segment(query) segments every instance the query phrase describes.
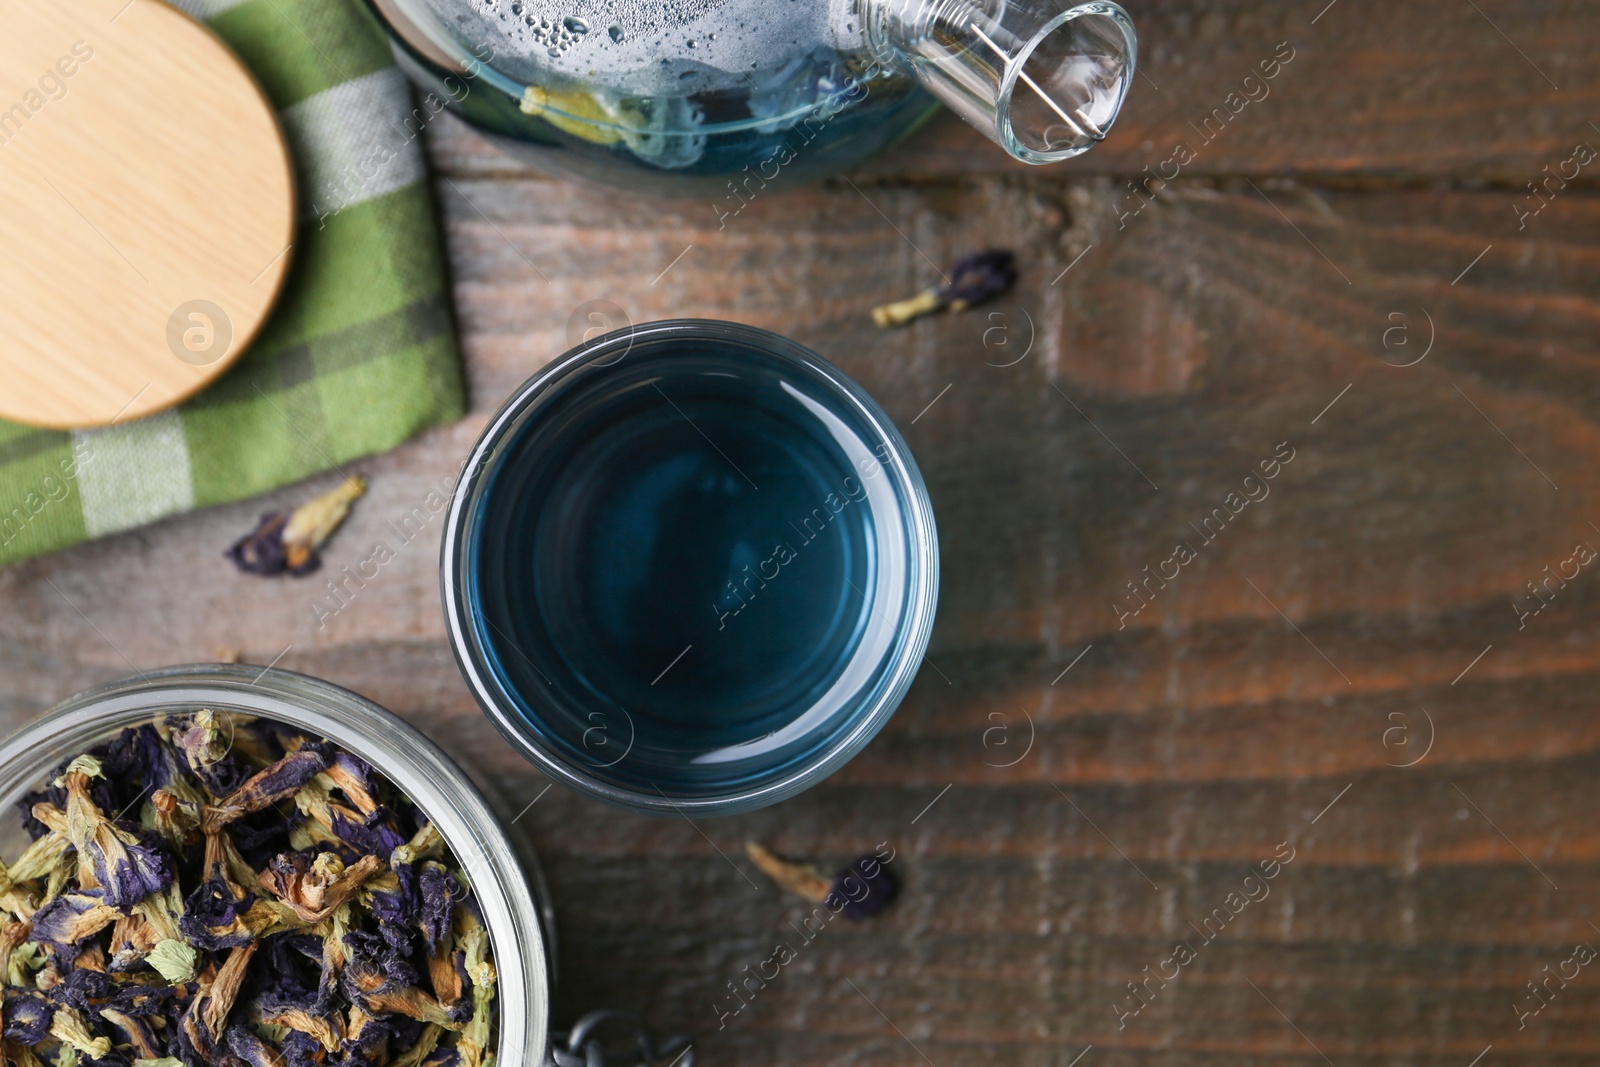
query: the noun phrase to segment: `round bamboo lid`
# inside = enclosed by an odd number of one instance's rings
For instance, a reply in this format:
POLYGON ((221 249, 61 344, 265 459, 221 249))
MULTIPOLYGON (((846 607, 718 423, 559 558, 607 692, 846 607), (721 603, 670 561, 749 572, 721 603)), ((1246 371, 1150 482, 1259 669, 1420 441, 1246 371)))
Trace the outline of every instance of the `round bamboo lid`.
POLYGON ((295 211, 290 160, 271 105, 240 61, 205 27, 160 0, 12 0, 0 38, 0 265, 0 418, 60 429, 99 426, 152 414, 192 395, 224 371, 257 334, 283 283, 290 257, 295 211))

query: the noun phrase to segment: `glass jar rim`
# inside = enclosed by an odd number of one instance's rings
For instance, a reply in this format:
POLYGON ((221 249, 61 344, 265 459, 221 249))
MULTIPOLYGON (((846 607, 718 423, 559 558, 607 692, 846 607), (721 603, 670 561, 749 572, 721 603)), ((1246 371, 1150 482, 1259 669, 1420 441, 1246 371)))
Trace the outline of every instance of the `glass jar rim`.
POLYGON ((529 883, 543 886, 538 872, 525 873, 506 830, 476 785, 454 761, 415 728, 372 701, 327 681, 281 669, 229 664, 191 664, 166 668, 84 690, 62 701, 0 741, 0 793, 19 782, 30 787, 68 758, 117 729, 144 723, 166 710, 211 707, 282 721, 322 737, 364 758, 433 821, 470 880, 488 932, 496 971, 496 1057, 501 1063, 544 1063, 549 1031, 551 969, 539 896, 529 883))
POLYGON ((737 814, 776 804, 828 777, 867 745, 893 714, 918 671, 931 636, 939 586, 938 542, 932 507, 923 478, 903 437, 876 401, 838 367, 800 343, 758 327, 719 320, 669 319, 625 327, 576 346, 528 379, 491 418, 461 470, 445 524, 441 555, 441 588, 450 643, 461 672, 480 707, 499 732, 544 773, 585 794, 622 809, 655 816, 737 814), (471 622, 477 607, 472 588, 470 551, 479 504, 495 470, 502 443, 540 396, 572 375, 620 363, 635 345, 663 340, 706 340, 755 349, 808 371, 842 401, 888 446, 883 464, 902 491, 911 575, 906 603, 904 632, 889 663, 889 675, 866 712, 851 729, 793 772, 754 787, 712 796, 680 797, 619 786, 588 773, 518 728, 516 715, 506 709, 515 700, 482 653, 471 622))

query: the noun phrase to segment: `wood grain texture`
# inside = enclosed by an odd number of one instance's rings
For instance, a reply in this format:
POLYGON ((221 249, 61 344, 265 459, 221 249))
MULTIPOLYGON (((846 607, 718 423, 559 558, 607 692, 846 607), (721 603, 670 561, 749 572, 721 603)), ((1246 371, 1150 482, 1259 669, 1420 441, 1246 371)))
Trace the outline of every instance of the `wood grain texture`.
MULTIPOLYGON (((590 300, 612 301, 632 320, 699 314, 769 326, 828 354, 877 396, 903 429, 928 480, 940 526, 944 588, 927 666, 881 737, 825 784, 772 810, 698 824, 623 815, 545 785, 475 712, 444 643, 437 588, 437 518, 324 626, 315 617, 320 580, 267 582, 233 573, 220 551, 265 508, 302 499, 309 487, 181 518, 0 571, 0 721, 15 724, 83 685, 233 647, 362 691, 417 724, 499 785, 541 849, 559 910, 558 1021, 601 1003, 641 1008, 657 1028, 699 1033, 704 1063, 1025 1064, 1086 1067, 1314 1063, 1464 1067, 1492 1045, 1482 1064, 1581 1064, 1600 1055, 1600 977, 1588 966, 1519 1030, 1526 985, 1597 932, 1600 598, 1591 566, 1532 605, 1526 585, 1599 538, 1600 195, 1573 186, 1518 230, 1518 186, 1412 180, 1512 163, 1537 172, 1543 145, 1512 137, 1467 148, 1438 131, 1411 145, 1402 181, 1287 179, 1273 158, 1340 156, 1339 132, 1309 121, 1230 177, 1179 178, 1131 217, 1125 182, 1103 175, 893 177, 759 198, 722 230, 705 204, 648 202, 481 165, 489 150, 443 121, 431 129, 474 406, 468 419, 361 465, 372 489, 328 551, 325 576, 359 560, 456 465, 502 396, 567 346, 573 312, 590 300), (871 924, 829 923, 809 941, 794 929, 807 911, 764 881, 739 853, 746 838, 832 864, 889 842, 903 897, 871 924), (954 254, 990 244, 1016 248, 1023 278, 1001 302, 886 334, 868 324, 872 304, 916 291, 954 254), (796 957, 735 1016, 727 989, 782 941, 796 957), (1128 985, 1160 967, 1183 939, 1197 955, 1135 1015, 1128 985), (1282 847, 1294 849, 1258 901, 1233 909, 1253 867, 1282 847), (1281 445, 1294 451, 1257 503, 1227 502, 1281 445), (1128 593, 1182 541, 1196 549, 1176 578, 1128 593)), ((1417 48, 1457 38, 1454 5, 1377 6, 1342 0, 1323 19, 1383 21, 1394 54, 1368 60, 1373 83, 1397 84, 1417 48)), ((1521 25, 1571 51, 1594 34, 1576 6, 1531 4, 1521 25)), ((1274 23, 1278 4, 1165 6, 1236 26, 1274 23)), ((1343 91, 1330 60, 1304 66, 1303 107, 1343 91)), ((1189 43, 1146 39, 1156 58, 1189 43)))
POLYGON ((162 411, 214 381, 247 346, 265 320, 287 273, 294 222, 294 192, 288 154, 271 105, 237 58, 203 26, 166 4, 127 5, 119 0, 29 0, 14 7, 0 49, 0 239, 0 318, 7 323, 7 343, 0 347, 0 418, 54 428, 101 426, 162 411))

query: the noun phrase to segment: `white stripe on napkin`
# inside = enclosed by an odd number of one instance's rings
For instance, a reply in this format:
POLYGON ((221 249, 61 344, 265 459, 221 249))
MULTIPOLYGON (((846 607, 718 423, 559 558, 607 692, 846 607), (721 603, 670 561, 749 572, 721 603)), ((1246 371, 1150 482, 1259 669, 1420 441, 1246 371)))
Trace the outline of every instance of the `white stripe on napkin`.
POLYGON ((420 141, 420 125, 432 116, 426 108, 413 109, 408 80, 397 67, 390 67, 332 87, 280 112, 294 157, 300 169, 302 219, 323 217, 423 180, 426 171, 420 141))
POLYGON ((141 420, 99 429, 73 431, 74 446, 81 452, 86 448, 93 458, 79 465, 77 479, 85 525, 90 538, 144 524, 175 512, 193 509, 194 499, 191 467, 181 417, 171 410, 141 420))

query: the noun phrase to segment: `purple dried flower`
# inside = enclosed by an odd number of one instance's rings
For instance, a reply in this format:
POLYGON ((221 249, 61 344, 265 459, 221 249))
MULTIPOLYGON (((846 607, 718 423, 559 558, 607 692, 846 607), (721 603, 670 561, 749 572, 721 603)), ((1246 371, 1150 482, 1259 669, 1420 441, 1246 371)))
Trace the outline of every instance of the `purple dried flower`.
POLYGON ((386 808, 379 807, 359 821, 350 820, 337 808, 333 809, 331 828, 335 835, 363 855, 375 855, 387 860, 395 849, 406 843, 405 839, 393 825, 391 812, 386 808))
POLYGON ((295 795, 313 778, 327 767, 332 758, 332 746, 324 742, 308 742, 299 749, 253 775, 223 799, 206 807, 202 816, 202 830, 208 834, 215 833, 242 816, 260 811, 270 805, 295 795))
POLYGON ((270 512, 262 515, 255 529, 231 546, 224 554, 242 571, 268 577, 286 572, 303 573, 316 569, 321 561, 313 556, 306 558, 303 572, 289 571, 287 548, 283 545, 282 535, 290 516, 282 512, 270 512))
POLYGON ((365 493, 366 485, 362 478, 348 478, 337 487, 308 501, 289 513, 269 513, 262 516, 255 529, 228 549, 225 554, 240 570, 265 576, 287 573, 298 576, 312 572, 321 565, 317 550, 345 520, 353 501, 365 493))
POLYGON ((156 1037, 153 1028, 144 1018, 113 1008, 102 1008, 99 1012, 100 1016, 119 1030, 123 1038, 121 1043, 132 1047, 135 1057, 143 1059, 156 1059, 162 1056, 161 1046, 156 1037))
POLYGON ((866 855, 859 858, 839 872, 835 877, 827 902, 830 908, 842 902, 842 913, 845 918, 860 921, 878 914, 896 896, 898 885, 875 855, 866 855))
POLYGON ((366 815, 372 814, 379 806, 375 798, 374 772, 372 766, 359 757, 347 752, 338 751, 326 772, 328 776, 356 809, 366 815))
POLYGON ((32 939, 62 946, 74 945, 113 924, 119 916, 118 910, 107 905, 101 891, 96 890, 66 892, 43 905, 33 916, 32 939))
POLYGON ((264 972, 271 976, 270 988, 290 996, 309 996, 316 992, 321 965, 323 943, 321 938, 315 935, 287 932, 269 935, 262 939, 264 972))
POLYGON ((219 876, 213 876, 200 884, 185 901, 184 912, 179 921, 179 928, 185 938, 199 948, 209 951, 222 951, 249 943, 255 936, 245 919, 255 902, 253 895, 219 876))
POLYGON ((961 311, 990 299, 1009 289, 1016 280, 1015 256, 1007 250, 989 250, 959 256, 950 266, 945 284, 927 289, 910 298, 875 307, 871 314, 879 327, 903 326, 919 317, 941 310, 961 311))
POLYGON ((286 812, 277 807, 239 818, 229 825, 228 834, 236 850, 253 869, 259 869, 267 865, 276 855, 292 850, 291 839, 293 832, 305 822, 299 811, 292 808, 286 812))
POLYGON ((298 1030, 292 1030, 284 1040, 281 1048, 285 1067, 323 1067, 326 1051, 323 1045, 316 1037, 298 1030))
POLYGON ((326 1052, 338 1049, 343 1041, 345 1030, 342 1018, 330 1003, 325 1004, 308 994, 290 994, 282 990, 270 990, 257 999, 253 1009, 253 1016, 263 1022, 285 1027, 309 1038, 318 1049, 326 1052))
POLYGON ((351 952, 341 977, 342 988, 351 1001, 370 1014, 377 1015, 399 1014, 424 1022, 439 1024, 453 1029, 458 1028, 435 998, 416 986, 417 974, 410 964, 380 937, 353 931, 344 938, 351 952))
POLYGON ((28 1046, 38 1045, 47 1038, 56 1008, 43 995, 36 993, 21 993, 13 994, 8 992, 4 999, 4 1023, 3 1034, 5 1038, 28 1046))
POLYGON ((430 981, 436 998, 450 1020, 455 1023, 464 1024, 471 1018, 473 1006, 471 978, 467 968, 465 951, 440 952, 429 959, 430 981))
POLYGON ((418 922, 431 955, 449 934, 455 903, 460 887, 454 878, 443 865, 435 861, 428 861, 422 865, 418 881, 421 899, 418 922))
POLYGON ((941 292, 950 310, 958 312, 992 298, 1006 291, 1014 284, 1017 275, 1013 253, 1006 250, 989 250, 963 255, 954 261, 948 270, 949 281, 941 292))
POLYGON ((309 924, 325 920, 367 880, 383 868, 385 862, 376 856, 365 856, 349 867, 334 853, 324 852, 309 860, 304 853, 280 854, 260 875, 261 884, 292 909, 301 921, 309 924))
POLYGON ((171 741, 188 772, 197 779, 215 796, 225 796, 233 792, 247 777, 247 773, 232 756, 232 723, 208 709, 202 709, 191 716, 172 720, 171 741))
POLYGON ((422 906, 414 870, 407 866, 393 866, 391 875, 382 875, 368 882, 365 888, 364 899, 378 923, 380 933, 395 950, 408 951, 412 944, 414 925, 422 906))
POLYGON ((170 750, 153 726, 146 724, 123 732, 103 747, 98 754, 102 764, 105 778, 116 793, 113 810, 125 812, 154 790, 167 787, 177 769, 170 750))
POLYGON ((65 976, 63 981, 49 991, 50 999, 56 1003, 85 1012, 93 1010, 96 1002, 105 1002, 115 995, 117 984, 107 973, 80 968, 65 976))
POLYGON ((231 1052, 250 1067, 282 1067, 282 1061, 278 1054, 248 1027, 241 1025, 233 1025, 225 1033, 225 1043, 231 1052))

